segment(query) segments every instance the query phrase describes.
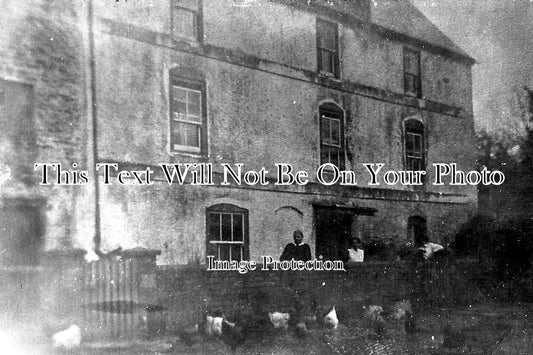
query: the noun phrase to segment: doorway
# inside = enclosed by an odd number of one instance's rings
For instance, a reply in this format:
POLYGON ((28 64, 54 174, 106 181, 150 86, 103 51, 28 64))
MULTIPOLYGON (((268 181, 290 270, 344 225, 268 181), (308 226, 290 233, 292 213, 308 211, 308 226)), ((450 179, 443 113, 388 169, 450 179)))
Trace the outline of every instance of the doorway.
POLYGON ((316 256, 318 260, 321 256, 325 260, 342 260, 342 251, 347 249, 352 239, 352 226, 355 214, 353 210, 327 207, 315 207, 316 237, 316 256))
POLYGON ((414 247, 418 247, 422 246, 429 241, 427 234, 427 226, 426 219, 420 216, 412 216, 408 218, 408 240, 413 243, 414 247))

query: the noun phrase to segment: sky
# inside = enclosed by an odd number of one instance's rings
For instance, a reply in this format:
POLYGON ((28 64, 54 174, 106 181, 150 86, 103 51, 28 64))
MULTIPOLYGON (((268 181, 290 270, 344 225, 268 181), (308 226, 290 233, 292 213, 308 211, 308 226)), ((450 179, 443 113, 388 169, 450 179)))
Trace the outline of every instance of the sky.
POLYGON ((444 33, 477 61, 473 68, 473 93, 474 115, 477 129, 486 129, 490 131, 523 131, 523 126, 513 109, 516 105, 516 92, 527 86, 533 90, 533 0, 411 0, 417 8, 429 18, 444 33))

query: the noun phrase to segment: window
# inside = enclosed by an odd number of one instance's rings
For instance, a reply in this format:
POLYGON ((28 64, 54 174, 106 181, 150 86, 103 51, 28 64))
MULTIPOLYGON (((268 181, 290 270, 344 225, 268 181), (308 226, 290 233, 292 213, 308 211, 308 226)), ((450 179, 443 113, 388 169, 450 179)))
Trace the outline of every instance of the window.
POLYGON ((345 168, 344 147, 344 115, 342 110, 336 105, 332 103, 326 103, 319 106, 320 124, 320 164, 330 163, 335 165, 341 170, 345 168))
POLYGON ((420 69, 420 52, 406 48, 404 48, 404 86, 405 94, 411 96, 421 98, 422 96, 421 84, 420 69))
POLYGON ((424 137, 424 125, 419 121, 415 119, 410 119, 405 122, 405 161, 406 169, 410 171, 418 171, 425 170, 424 137))
POLYGON ((206 132, 205 97, 205 87, 203 83, 185 81, 179 78, 171 78, 171 91, 170 95, 171 105, 170 132, 170 138, 171 150, 174 152, 184 152, 196 154, 204 154, 206 149, 206 141, 207 137, 206 132))
POLYGON ((335 78, 339 78, 339 61, 338 38, 338 31, 337 24, 323 20, 317 18, 317 54, 318 70, 319 72, 335 78))
POLYGON ((200 0, 175 0, 173 4, 172 15, 172 34, 176 37, 196 40, 200 40, 202 36, 201 31, 201 7, 200 0))
POLYGON ((213 255, 215 260, 228 261, 234 260, 236 261, 249 260, 249 254, 248 219, 248 210, 229 204, 220 204, 207 208, 207 256, 213 255))

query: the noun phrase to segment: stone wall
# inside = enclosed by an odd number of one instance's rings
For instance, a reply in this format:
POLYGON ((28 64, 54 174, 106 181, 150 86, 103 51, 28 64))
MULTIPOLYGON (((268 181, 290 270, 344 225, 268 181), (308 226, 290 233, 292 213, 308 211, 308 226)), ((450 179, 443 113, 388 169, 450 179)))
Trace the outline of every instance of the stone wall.
MULTIPOLYGON (((314 239, 313 204, 319 200, 331 203, 347 203, 379 210, 374 219, 361 218, 362 233, 370 237, 396 236, 399 243, 407 239, 407 217, 417 214, 427 218, 431 239, 445 242, 476 207, 476 188, 460 186, 430 186, 420 190, 402 186, 367 188, 368 175, 360 163, 384 162, 387 169, 403 169, 402 121, 414 117, 427 125, 428 165, 435 162, 457 162, 462 170, 472 169, 472 125, 468 63, 433 52, 422 55, 428 97, 421 99, 403 96, 401 55, 403 44, 398 40, 389 40, 359 21, 368 21, 367 8, 353 27, 344 13, 274 1, 257 1, 252 8, 233 7, 230 1, 205 4, 203 11, 204 40, 199 43, 184 43, 171 36, 170 2, 119 2, 95 1, 95 50, 98 158, 137 167, 174 162, 209 162, 220 172, 219 163, 244 163, 247 169, 267 168, 271 172, 275 163, 285 162, 310 173, 312 182, 317 182, 313 174, 320 160, 318 103, 332 100, 345 109, 346 167, 355 171, 359 184, 357 188, 324 187, 319 184, 283 189, 169 187, 159 179, 153 186, 100 186, 103 249, 142 247, 161 249, 160 264, 192 263, 205 257, 205 208, 217 203, 232 203, 250 210, 250 246, 253 256, 276 255, 290 238, 290 228, 300 227, 313 247, 314 239), (201 155, 171 153, 169 138, 169 74, 171 69, 206 83, 208 150, 201 155), (341 53, 344 58, 340 82, 316 74, 316 16, 338 21, 341 53), (293 207, 301 214, 295 221, 282 214, 293 207)), ((61 163, 67 168, 87 169, 91 157, 90 120, 86 111, 86 63, 84 48, 87 29, 85 7, 62 1, 28 0, 24 2, 7 1, 2 35, 0 79, 18 81, 31 88, 32 114, 23 125, 26 153, 19 162, 27 168, 36 163, 61 163)), ((38 186, 38 171, 29 174, 29 183, 13 180, 2 187, 2 198, 38 199, 43 217, 43 249, 91 248, 95 232, 95 196, 92 186, 38 186)), ((14 150, 0 150, 0 160, 13 154, 14 150)))
POLYGON ((293 312, 303 304, 305 312, 311 312, 311 304, 316 303, 319 312, 335 306, 340 320, 362 316, 363 307, 374 304, 383 305, 391 305, 398 300, 409 299, 418 308, 430 305, 458 305, 479 300, 480 293, 474 280, 476 273, 475 262, 461 262, 438 266, 434 264, 419 264, 413 267, 403 263, 372 262, 350 266, 344 271, 313 271, 301 272, 258 270, 239 275, 238 271, 214 272, 192 267, 161 267, 159 271, 158 286, 160 292, 158 303, 165 307, 169 329, 181 326, 190 326, 201 321, 203 315, 218 312, 225 315, 230 319, 240 313, 261 309, 267 311, 293 312))
MULTIPOLYGON (((469 206, 458 200, 450 201, 437 195, 416 195, 421 199, 427 197, 431 202, 421 201, 402 194, 391 195, 385 190, 344 189, 344 194, 334 187, 319 197, 314 186, 299 187, 294 186, 289 189, 279 189, 250 187, 190 186, 169 185, 159 181, 150 186, 110 185, 102 187, 101 201, 103 246, 107 251, 120 247, 125 249, 139 246, 163 251, 157 263, 170 265, 205 263, 206 227, 206 208, 221 203, 232 204, 249 211, 250 260, 259 260, 263 254, 278 258, 286 244, 292 240, 292 231, 301 228, 314 256, 316 238, 314 201, 351 204, 361 207, 378 209, 374 216, 357 216, 354 227, 364 241, 393 238, 398 247, 408 240, 408 217, 413 216, 424 216, 428 222, 428 234, 431 240, 445 244, 452 241, 454 233, 469 217, 469 206)), ((315 187, 319 191, 325 191, 320 187, 315 187)))
POLYGON ((3 84, 2 93, 6 86, 23 85, 29 93, 24 104, 24 94, 14 98, 6 94, 2 96, 10 101, 1 104, 11 108, 10 112, 2 111, 3 137, 0 152, 0 163, 10 166, 14 174, 2 187, 1 197, 5 204, 15 200, 25 200, 28 205, 40 204, 40 211, 43 215, 42 234, 34 237, 41 238, 45 249, 70 247, 75 224, 74 219, 75 199, 79 189, 72 186, 38 186, 41 173, 33 168, 35 163, 60 163, 69 170, 74 162, 80 168, 85 167, 85 143, 83 112, 84 102, 83 33, 80 25, 83 21, 81 8, 69 1, 28 0, 24 1, 5 1, 0 19, 0 39, 1 53, 0 78, 3 84), (27 105, 21 117, 15 117, 12 110, 27 105), (23 167, 24 174, 19 174, 19 167, 23 167))
POLYGON ((125 1, 108 6, 97 2, 96 79, 99 106, 98 131, 99 156, 103 160, 143 170, 149 165, 158 171, 157 164, 175 162, 211 162, 216 173, 221 171, 220 163, 244 163, 247 170, 265 168, 273 175, 275 163, 291 163, 295 169, 309 171, 312 184, 306 187, 274 188, 272 182, 269 187, 168 186, 160 173, 152 186, 102 186, 102 239, 104 248, 143 246, 163 250, 158 262, 171 265, 203 262, 205 257, 205 208, 218 203, 231 203, 250 211, 250 251, 253 258, 263 255, 278 256, 294 227, 302 229, 314 250, 315 234, 313 203, 320 201, 353 204, 379 210, 374 218, 360 218, 361 233, 366 237, 394 237, 399 244, 407 241, 407 219, 415 214, 427 218, 430 239, 447 243, 458 228, 476 209, 477 190, 470 186, 433 186, 433 163, 457 163, 460 170, 468 171, 474 168, 473 121, 471 114, 469 64, 434 53, 423 54, 424 89, 428 96, 421 100, 403 96, 403 43, 386 38, 364 26, 351 26, 341 18, 339 27, 343 60, 341 80, 328 79, 316 74, 316 10, 288 6, 277 2, 257 1, 252 7, 240 8, 225 2, 205 4, 203 11, 203 41, 182 42, 171 35, 167 3, 153 4, 146 2, 135 9, 125 1), (205 84, 208 147, 204 155, 170 152, 170 70, 205 84), (320 161, 320 145, 318 105, 326 101, 335 102, 345 110, 346 167, 356 173, 357 188, 329 188, 316 183, 315 173, 320 161), (419 119, 426 126, 428 183, 421 189, 401 185, 368 187, 369 175, 361 163, 384 163, 386 170, 404 170, 403 121, 409 118, 419 119), (275 213, 281 208, 295 208, 302 217, 286 223, 275 213), (291 18, 289 27, 281 26, 279 18, 291 18), (133 15, 126 18, 123 10, 133 15))

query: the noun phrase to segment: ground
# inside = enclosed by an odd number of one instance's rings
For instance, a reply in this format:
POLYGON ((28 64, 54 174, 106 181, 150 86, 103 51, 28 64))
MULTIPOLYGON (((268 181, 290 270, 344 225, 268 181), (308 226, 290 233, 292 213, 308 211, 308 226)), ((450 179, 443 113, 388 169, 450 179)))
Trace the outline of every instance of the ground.
MULTIPOLYGON (((333 330, 324 329, 317 327, 310 329, 306 338, 299 338, 289 331, 269 335, 257 340, 247 340, 234 351, 219 339, 203 339, 191 346, 187 346, 177 337, 170 336, 150 341, 123 341, 111 343, 84 343, 80 349, 68 353, 77 354, 119 354, 146 355, 167 353, 172 354, 309 354, 481 354, 533 354, 533 324, 530 315, 533 310, 533 304, 518 306, 507 306, 488 304, 457 308, 431 308, 420 311, 416 318, 416 333, 406 334, 402 323, 387 322, 387 333, 380 340, 368 322, 358 320, 346 321, 333 330)), ((11 354, 52 354, 50 347, 41 344, 27 344, 24 349, 11 354)))

